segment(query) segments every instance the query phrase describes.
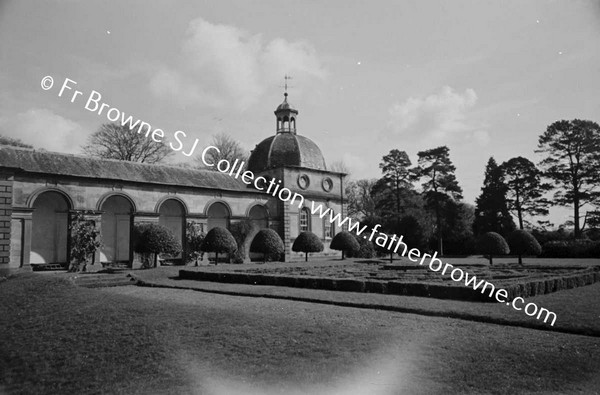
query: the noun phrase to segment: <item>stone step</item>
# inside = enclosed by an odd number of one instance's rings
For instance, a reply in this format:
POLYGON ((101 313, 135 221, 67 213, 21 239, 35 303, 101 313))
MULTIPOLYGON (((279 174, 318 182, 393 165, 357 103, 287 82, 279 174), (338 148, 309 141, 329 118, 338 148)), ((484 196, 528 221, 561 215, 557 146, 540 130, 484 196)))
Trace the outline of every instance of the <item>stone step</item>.
POLYGON ((66 267, 60 264, 54 263, 48 263, 44 264, 31 264, 32 271, 61 271, 66 270, 66 267))
POLYGON ((92 288, 109 287, 118 286, 135 285, 136 283, 134 279, 130 277, 120 276, 109 276, 105 277, 93 275, 91 276, 83 276, 74 278, 73 280, 75 284, 81 287, 92 288))

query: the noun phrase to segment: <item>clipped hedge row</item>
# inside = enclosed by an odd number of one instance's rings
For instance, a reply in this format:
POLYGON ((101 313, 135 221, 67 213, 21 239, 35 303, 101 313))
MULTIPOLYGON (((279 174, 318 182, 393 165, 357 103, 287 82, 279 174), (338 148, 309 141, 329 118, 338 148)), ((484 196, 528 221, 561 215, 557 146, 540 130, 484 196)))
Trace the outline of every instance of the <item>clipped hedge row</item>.
POLYGON ((586 239, 578 239, 576 240, 557 240, 544 243, 540 257, 547 258, 600 258, 600 241, 594 241, 586 239))
MULTIPOLYGON (((390 281, 386 282, 372 280, 329 278, 306 276, 293 276, 256 274, 237 272, 209 272, 180 270, 179 279, 184 279, 228 283, 280 286, 353 292, 360 292, 429 297, 445 299, 486 302, 496 302, 495 297, 489 298, 489 286, 483 295, 480 290, 475 291, 471 288, 459 284, 455 285, 430 284, 426 283, 408 283, 400 281, 390 281)), ((587 285, 600 281, 600 267, 584 269, 580 273, 513 284, 494 284, 497 288, 503 288, 507 290, 510 300, 519 296, 524 298, 587 285)))

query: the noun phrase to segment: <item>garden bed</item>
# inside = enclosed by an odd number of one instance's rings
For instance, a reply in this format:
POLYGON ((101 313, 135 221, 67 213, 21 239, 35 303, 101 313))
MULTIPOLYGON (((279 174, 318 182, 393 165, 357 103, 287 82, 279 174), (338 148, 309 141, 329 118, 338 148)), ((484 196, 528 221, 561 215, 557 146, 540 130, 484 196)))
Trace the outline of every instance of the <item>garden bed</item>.
MULTIPOLYGON (((240 269, 215 267, 197 271, 183 270, 179 271, 179 278, 216 282, 279 286, 357 292, 362 292, 429 297, 470 301, 495 302, 495 299, 489 297, 490 287, 482 294, 480 289, 476 291, 458 282, 422 267, 410 265, 408 270, 395 270, 369 263, 352 262, 352 263, 311 266, 256 267, 240 269)), ((600 267, 594 266, 586 268, 578 267, 536 266, 529 267, 503 266, 492 267, 468 266, 462 268, 478 278, 488 281, 496 287, 506 289, 510 299, 517 297, 528 297, 591 284, 600 281, 600 267)))

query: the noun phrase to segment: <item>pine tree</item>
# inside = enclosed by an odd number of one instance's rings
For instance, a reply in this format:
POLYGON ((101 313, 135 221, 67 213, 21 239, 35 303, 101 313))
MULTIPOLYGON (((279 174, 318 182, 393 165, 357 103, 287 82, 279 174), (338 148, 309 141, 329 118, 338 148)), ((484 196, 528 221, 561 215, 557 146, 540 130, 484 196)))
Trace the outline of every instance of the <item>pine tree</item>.
POLYGON ((443 234, 444 218, 449 212, 448 207, 462 199, 462 189, 459 185, 454 173, 456 169, 451 160, 449 154, 449 148, 446 146, 441 146, 436 148, 424 151, 418 152, 418 167, 414 171, 417 177, 424 180, 422 185, 427 206, 433 209, 436 220, 436 230, 438 241, 438 255, 443 256, 443 234))
MULTIPOLYGON (((386 189, 393 195, 393 206, 390 211, 395 219, 396 225, 399 223, 402 210, 402 201, 408 190, 412 189, 412 182, 414 179, 414 172, 410 168, 411 162, 406 152, 396 149, 392 149, 388 154, 383 157, 379 166, 384 176, 376 183, 375 188, 377 192, 382 192, 386 189)), ((385 203, 392 203, 391 199, 385 199, 385 203)))
POLYGON ((484 184, 480 195, 476 200, 475 219, 473 225, 473 230, 475 235, 480 235, 489 232, 494 232, 506 236, 515 229, 515 225, 508 209, 507 199, 506 195, 509 190, 504 181, 504 175, 502 169, 497 164, 492 156, 488 162, 486 167, 484 184))
POLYGON ((519 229, 524 229, 525 216, 548 215, 548 208, 549 203, 543 196, 544 193, 552 188, 550 184, 541 183, 541 171, 537 169, 534 163, 523 157, 516 157, 505 162, 501 165, 504 175, 507 188, 507 201, 508 207, 517 218, 519 229))

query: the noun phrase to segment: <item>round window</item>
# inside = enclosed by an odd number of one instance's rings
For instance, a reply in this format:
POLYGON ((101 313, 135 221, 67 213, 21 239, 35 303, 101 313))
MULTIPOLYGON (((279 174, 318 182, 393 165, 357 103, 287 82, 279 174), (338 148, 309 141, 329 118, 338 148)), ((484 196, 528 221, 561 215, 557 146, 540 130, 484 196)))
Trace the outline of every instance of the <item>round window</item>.
POLYGON ((298 186, 302 189, 307 189, 310 183, 309 177, 305 174, 301 174, 298 178, 298 186))
POLYGON ((322 184, 323 189, 327 192, 330 192, 333 188, 333 180, 332 182, 331 178, 328 177, 323 179, 322 184))

